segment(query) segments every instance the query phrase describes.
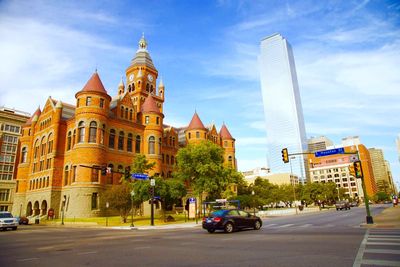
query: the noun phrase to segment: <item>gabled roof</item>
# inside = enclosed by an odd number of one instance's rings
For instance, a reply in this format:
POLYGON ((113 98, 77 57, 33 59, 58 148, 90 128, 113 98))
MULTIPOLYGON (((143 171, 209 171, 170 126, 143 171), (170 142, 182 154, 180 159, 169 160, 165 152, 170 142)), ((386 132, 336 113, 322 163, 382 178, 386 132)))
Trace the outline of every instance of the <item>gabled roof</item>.
POLYGON ((141 108, 141 112, 146 113, 161 113, 159 108, 158 107, 152 95, 149 95, 145 100, 141 108))
POLYGON ((36 111, 34 113, 27 121, 25 125, 31 125, 32 123, 32 121, 35 116, 39 117, 41 115, 41 111, 39 106, 36 111))
POLYGON ((97 71, 91 76, 91 77, 88 81, 84 87, 80 92, 98 92, 102 93, 107 94, 107 92, 104 87, 98 74, 97 71))
POLYGON ((198 115, 197 112, 195 112, 189 125, 186 130, 192 130, 197 129, 206 130, 205 126, 204 125, 198 115))
POLYGON ((234 140, 234 139, 231 135, 225 124, 223 124, 220 131, 220 135, 222 139, 227 139, 234 140))

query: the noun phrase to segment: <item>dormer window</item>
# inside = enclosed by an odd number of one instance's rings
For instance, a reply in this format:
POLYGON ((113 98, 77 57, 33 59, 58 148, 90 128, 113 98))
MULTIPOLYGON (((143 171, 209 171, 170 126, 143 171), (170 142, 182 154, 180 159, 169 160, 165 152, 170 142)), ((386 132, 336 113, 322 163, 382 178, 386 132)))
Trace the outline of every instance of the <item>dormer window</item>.
POLYGON ((92 101, 91 97, 87 97, 86 100, 86 106, 90 106, 91 105, 91 101, 92 101))
POLYGON ((103 108, 104 106, 104 99, 102 98, 100 98, 100 105, 99 103, 100 108, 103 108))
POLYGON ((145 124, 149 124, 149 116, 145 116, 145 124))

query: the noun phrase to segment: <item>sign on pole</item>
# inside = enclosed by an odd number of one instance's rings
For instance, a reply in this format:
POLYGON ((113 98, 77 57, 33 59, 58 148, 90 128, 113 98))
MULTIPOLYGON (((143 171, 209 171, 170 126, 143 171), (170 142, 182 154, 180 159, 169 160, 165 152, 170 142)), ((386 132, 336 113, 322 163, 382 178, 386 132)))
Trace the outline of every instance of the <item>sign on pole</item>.
POLYGON ((189 219, 192 219, 196 217, 196 198, 189 198, 189 219))
POLYGON ((137 173, 133 173, 131 176, 132 179, 146 180, 148 179, 148 175, 147 174, 137 173))
POLYGON ((150 179, 150 184, 151 186, 155 186, 155 179, 150 179))
POLYGON ((345 153, 344 148, 334 148, 336 149, 331 149, 322 151, 318 151, 314 153, 315 157, 319 157, 332 155, 337 154, 343 154, 345 153))

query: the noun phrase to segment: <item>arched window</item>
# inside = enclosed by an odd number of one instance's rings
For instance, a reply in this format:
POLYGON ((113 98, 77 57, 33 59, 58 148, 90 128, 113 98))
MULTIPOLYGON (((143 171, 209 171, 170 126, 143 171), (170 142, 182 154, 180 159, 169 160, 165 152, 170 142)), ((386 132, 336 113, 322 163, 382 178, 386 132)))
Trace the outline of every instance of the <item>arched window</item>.
POLYGON ((49 175, 47 178, 46 187, 49 187, 49 175))
POLYGON ((130 111, 129 120, 132 120, 133 118, 133 111, 131 108, 130 111))
POLYGON ((110 173, 107 177, 107 183, 109 184, 113 184, 113 177, 112 173, 114 168, 113 164, 109 164, 108 167, 111 173, 111 175, 110 173))
POLYGON ((229 165, 232 166, 232 156, 229 156, 228 159, 229 165))
POLYGON ((104 144, 105 127, 105 124, 103 124, 101 129, 100 130, 100 144, 104 144))
POLYGON ((97 123, 94 121, 93 120, 90 124, 89 129, 89 143, 96 143, 97 126, 97 123))
POLYGON ((150 92, 153 93, 153 85, 151 85, 150 88, 150 92))
POLYGON ((141 142, 141 138, 138 134, 136 137, 135 144, 135 151, 136 153, 140 153, 141 142))
POLYGON ((131 85, 128 86, 128 91, 131 92, 131 85))
POLYGON ((150 90, 149 84, 147 82, 146 87, 146 91, 149 92, 150 90))
POLYGON ((77 174, 77 166, 73 166, 71 172, 72 170, 72 183, 76 182, 77 174))
POLYGON ((67 151, 71 149, 71 140, 72 142, 71 137, 72 139, 71 135, 71 131, 68 132, 67 141, 67 151))
POLYGON ((78 143, 80 143, 84 142, 85 138, 85 124, 82 120, 80 123, 79 121, 78 128, 78 143))
POLYGON ((114 148, 115 144, 115 130, 113 129, 110 130, 109 141, 109 148, 114 148))
POLYGON ((188 139, 191 139, 191 133, 188 133, 188 139))
POLYGON ((152 136, 150 138, 149 136, 148 152, 148 154, 155 154, 155 138, 156 137, 152 136))
POLYGON ((125 118, 128 119, 128 108, 125 108, 125 118))
POLYGON ((23 147, 25 148, 22 148, 21 155, 21 163, 26 163, 27 161, 27 147, 23 147))
POLYGON ((53 147, 53 135, 51 132, 48 137, 48 149, 47 153, 50 154, 48 153, 52 153, 53 147))
POLYGON ((43 137, 41 141, 40 156, 43 156, 45 154, 46 150, 46 146, 45 137, 43 137))
POLYGON ((132 152, 132 142, 133 136, 130 132, 128 135, 127 144, 127 150, 128 152, 132 152))
POLYGON ((69 173, 69 168, 70 167, 66 166, 64 172, 64 185, 65 187, 68 183, 69 173))
POLYGON ((124 132, 120 131, 118 138, 118 150, 123 150, 124 136, 124 132))
POLYGON ((158 154, 162 153, 161 152, 162 142, 162 138, 159 138, 159 142, 158 143, 159 145, 158 150, 158 154))
POLYGON ((133 82, 132 87, 132 92, 135 91, 135 84, 133 82))
POLYGON ((200 133, 198 132, 196 132, 196 137, 197 139, 200 138, 200 133))
POLYGON ((122 119, 124 115, 124 108, 122 105, 120 109, 120 115, 122 119))
POLYGON ((73 132, 72 143, 72 147, 75 145, 76 141, 76 131, 75 128, 73 132))

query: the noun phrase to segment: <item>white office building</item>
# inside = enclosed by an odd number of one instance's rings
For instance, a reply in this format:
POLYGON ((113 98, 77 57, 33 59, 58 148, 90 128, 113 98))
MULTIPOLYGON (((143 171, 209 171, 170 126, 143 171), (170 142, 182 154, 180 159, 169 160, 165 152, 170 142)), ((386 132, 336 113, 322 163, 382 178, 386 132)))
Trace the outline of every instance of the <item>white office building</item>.
POLYGON ((268 141, 268 165, 272 173, 292 173, 299 176, 301 180, 305 181, 308 175, 306 159, 305 155, 297 155, 291 159, 291 164, 284 164, 282 160, 281 149, 287 147, 289 154, 305 152, 307 149, 307 141, 302 108, 294 59, 291 47, 287 40, 279 34, 275 34, 267 37, 261 41, 261 52, 259 57, 260 69, 260 75, 268 141))

